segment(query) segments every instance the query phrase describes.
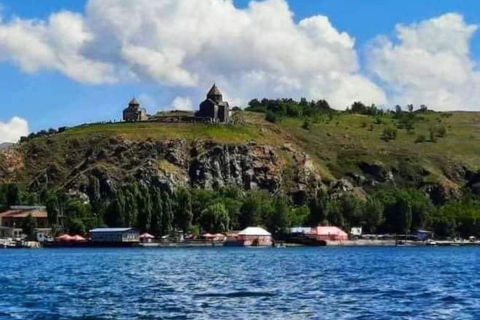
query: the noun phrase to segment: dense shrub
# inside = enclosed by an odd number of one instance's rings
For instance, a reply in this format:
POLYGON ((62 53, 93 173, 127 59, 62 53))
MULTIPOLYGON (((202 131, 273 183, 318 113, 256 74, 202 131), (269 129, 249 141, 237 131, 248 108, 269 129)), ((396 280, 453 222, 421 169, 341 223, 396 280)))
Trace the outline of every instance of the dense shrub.
POLYGON ((390 128, 390 127, 384 129, 381 137, 383 140, 387 142, 391 140, 395 140, 397 136, 397 130, 394 128, 390 128))
POLYGON ((426 138, 425 135, 418 135, 415 141, 415 143, 421 143, 426 142, 426 138))
POLYGON ((310 128, 310 122, 307 118, 306 121, 305 119, 302 125, 302 128, 306 130, 309 130, 310 128))
POLYGON ((279 120, 279 116, 275 113, 271 111, 268 111, 266 114, 266 118, 265 116, 266 121, 273 123, 277 123, 279 120))

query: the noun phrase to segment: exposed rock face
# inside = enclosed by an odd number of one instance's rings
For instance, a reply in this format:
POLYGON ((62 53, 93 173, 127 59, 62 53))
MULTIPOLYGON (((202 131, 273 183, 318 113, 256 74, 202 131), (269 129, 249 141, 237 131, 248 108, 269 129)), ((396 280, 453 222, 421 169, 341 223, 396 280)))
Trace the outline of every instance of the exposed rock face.
POLYGON ((8 163, 9 177, 15 170, 39 173, 30 175, 30 185, 33 190, 41 190, 47 187, 52 187, 88 193, 93 188, 98 189, 100 193, 106 197, 114 192, 118 185, 124 182, 134 180, 150 185, 154 185, 163 189, 172 190, 178 186, 189 186, 194 188, 217 189, 226 186, 235 185, 246 190, 263 189, 273 192, 280 190, 287 192, 307 191, 320 185, 320 178, 315 172, 315 167, 308 155, 291 150, 286 155, 294 161, 286 162, 283 153, 281 158, 276 147, 252 143, 248 144, 220 144, 207 141, 197 141, 189 142, 185 140, 153 141, 155 140, 132 141, 115 138, 98 137, 82 142, 72 139, 67 146, 57 145, 53 142, 40 144, 23 149, 23 154, 5 155, 2 163, 8 163), (288 168, 293 173, 288 182, 283 178, 288 168), (63 154, 61 158, 49 159, 49 154, 63 154))
POLYGON ((281 172, 284 166, 284 162, 277 155, 273 147, 253 144, 247 145, 218 145, 206 144, 200 149, 199 146, 194 146, 190 153, 195 156, 189 160, 189 181, 192 186, 210 189, 216 189, 228 185, 236 185, 248 190, 257 188, 266 189, 273 192, 280 188, 282 181, 281 172), (201 149, 206 151, 201 153, 201 149))
POLYGON ((358 163, 359 168, 367 175, 368 175, 378 182, 385 182, 390 181, 391 183, 394 179, 393 173, 388 169, 384 166, 384 164, 378 161, 372 162, 374 163, 362 162, 358 163))
POLYGON ((21 171, 24 167, 24 159, 21 153, 17 150, 11 147, 0 150, 0 180, 5 180, 7 181, 13 178, 14 173, 21 171))

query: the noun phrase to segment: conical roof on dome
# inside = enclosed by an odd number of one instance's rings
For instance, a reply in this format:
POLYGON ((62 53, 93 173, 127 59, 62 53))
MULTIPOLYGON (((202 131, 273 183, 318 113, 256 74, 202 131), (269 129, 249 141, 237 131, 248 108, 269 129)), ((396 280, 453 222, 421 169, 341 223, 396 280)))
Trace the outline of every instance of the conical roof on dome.
POLYGON ((136 98, 134 97, 129 103, 129 105, 140 105, 140 104, 136 98))
POLYGON ((222 94, 216 85, 217 84, 214 84, 208 93, 207 96, 221 96, 222 94))

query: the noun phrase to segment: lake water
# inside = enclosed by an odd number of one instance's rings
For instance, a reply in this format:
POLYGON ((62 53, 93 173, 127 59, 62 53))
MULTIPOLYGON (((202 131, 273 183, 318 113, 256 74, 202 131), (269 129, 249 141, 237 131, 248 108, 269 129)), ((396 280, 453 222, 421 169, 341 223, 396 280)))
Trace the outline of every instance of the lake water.
POLYGON ((309 248, 275 249, 230 248, 174 249, 56 249, 34 250, 0 250, 0 319, 255 319, 476 319, 480 319, 480 248, 309 248))

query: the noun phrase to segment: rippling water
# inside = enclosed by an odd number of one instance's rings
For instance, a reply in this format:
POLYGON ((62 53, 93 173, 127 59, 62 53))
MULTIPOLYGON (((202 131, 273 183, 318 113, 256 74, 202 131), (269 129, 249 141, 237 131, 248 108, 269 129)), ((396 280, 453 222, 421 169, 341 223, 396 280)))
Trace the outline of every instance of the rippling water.
POLYGON ((480 248, 305 248, 287 249, 203 248, 199 249, 104 249, 0 250, 0 319, 266 319, 480 319, 480 248))

